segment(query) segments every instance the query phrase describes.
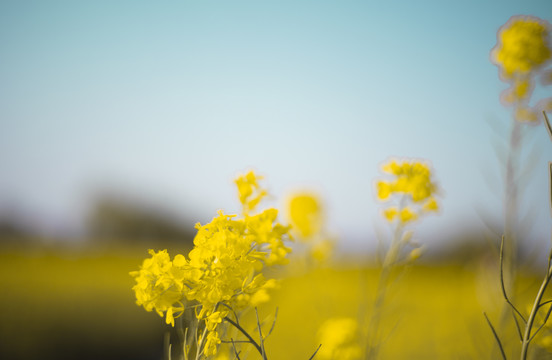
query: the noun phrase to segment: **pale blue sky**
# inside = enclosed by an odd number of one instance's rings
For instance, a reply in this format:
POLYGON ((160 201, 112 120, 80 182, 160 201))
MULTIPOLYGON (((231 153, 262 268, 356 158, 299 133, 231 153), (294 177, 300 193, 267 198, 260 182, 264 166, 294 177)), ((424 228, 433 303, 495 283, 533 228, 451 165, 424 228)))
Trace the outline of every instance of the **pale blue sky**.
MULTIPOLYGON (((479 211, 498 221, 502 216, 500 170, 492 143, 497 137, 489 122, 508 132, 510 114, 499 102, 499 92, 505 88, 488 56, 496 41, 496 30, 514 14, 531 14, 552 22, 552 1, 534 1, 266 1, 5 1, 0 1, 0 210, 16 206, 31 215, 47 233, 74 226, 81 220, 93 194, 100 189, 111 188, 155 202, 203 222, 209 220, 220 207, 230 212, 238 209, 231 178, 252 166, 265 176, 273 194, 279 198, 295 188, 314 187, 326 200, 331 228, 353 247, 374 243, 374 223, 381 223, 372 185, 381 163, 392 155, 430 159, 445 195, 440 216, 424 219, 417 234, 434 247, 446 240, 450 233, 469 226, 481 227, 479 211)), ((547 160, 552 160, 552 146, 542 125, 531 129, 526 145, 537 146, 540 156, 527 191, 525 208, 533 208, 536 214, 532 241, 546 243, 552 226, 548 204, 547 160)), ((550 89, 536 91, 536 98, 550 93, 550 89)))

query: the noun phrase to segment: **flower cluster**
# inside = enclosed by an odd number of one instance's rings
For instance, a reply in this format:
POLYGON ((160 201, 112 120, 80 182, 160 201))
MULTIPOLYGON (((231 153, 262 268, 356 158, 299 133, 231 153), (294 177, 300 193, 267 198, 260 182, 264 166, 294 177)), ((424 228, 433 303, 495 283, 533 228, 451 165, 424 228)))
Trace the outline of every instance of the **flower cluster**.
POLYGON ((307 239, 317 234, 321 231, 323 221, 322 216, 322 207, 317 196, 309 193, 300 193, 290 197, 288 204, 288 215, 290 222, 293 226, 294 231, 296 231, 301 239, 307 239))
POLYGON ((245 215, 254 210, 263 198, 269 194, 265 189, 261 188, 258 182, 263 178, 258 176, 252 171, 250 171, 245 175, 241 175, 236 178, 235 182, 237 186, 239 195, 239 199, 242 205, 244 215, 245 215))
POLYGON ((406 223, 417 219, 421 214, 438 210, 438 205, 434 195, 437 193, 437 185, 433 182, 430 167, 426 163, 417 161, 402 161, 392 160, 382 166, 383 172, 391 176, 391 180, 380 180, 376 183, 377 189, 377 196, 379 200, 384 201, 396 200, 395 203, 385 209, 383 213, 386 219, 391 222, 397 219, 402 223, 406 223))
POLYGON ((218 346, 221 342, 217 329, 231 310, 237 310, 260 304, 268 299, 267 290, 275 286, 275 280, 266 280, 262 272, 265 267, 288 262, 286 256, 291 250, 283 243, 290 229, 276 222, 278 213, 276 209, 268 209, 256 215, 247 215, 257 206, 260 194, 267 194, 259 186, 255 174, 251 172, 236 180, 244 213, 244 218, 224 214, 221 210, 210 223, 204 225, 196 224, 197 233, 194 239, 194 246, 187 258, 179 254, 171 260, 166 250, 156 252, 150 250, 151 258, 144 260, 140 270, 130 273, 136 279, 135 291, 138 305, 142 305, 148 311, 154 310, 161 316, 165 315, 167 324, 174 325, 174 319, 182 314, 186 305, 195 304, 197 320, 205 322, 205 331, 202 336, 203 341, 203 353, 207 356, 216 354, 218 346))
POLYGON ((321 261, 327 260, 330 256, 334 247, 334 241, 328 237, 324 228, 324 211, 322 202, 318 196, 311 192, 302 191, 294 194, 289 197, 287 203, 287 218, 292 227, 292 235, 308 246, 310 255, 314 260, 321 261))
MULTIPOLYGON (((503 93, 502 98, 505 103, 515 107, 514 117, 519 121, 534 121, 538 119, 537 115, 543 110, 552 110, 552 98, 543 99, 533 106, 528 105, 535 85, 535 78, 540 71, 545 68, 552 59, 552 49, 550 32, 551 28, 549 23, 536 17, 528 16, 513 16, 507 23, 500 28, 497 34, 497 43, 491 52, 491 57, 494 64, 498 66, 501 79, 511 84, 510 88, 503 93)), ((545 85, 552 82, 552 71, 543 73, 542 81, 545 85)))
POLYGON ((322 345, 318 355, 320 359, 333 360, 356 360, 361 358, 362 354, 362 349, 360 345, 360 336, 358 324, 356 320, 351 318, 343 318, 339 317, 326 320, 319 329, 318 334, 319 341, 322 345))

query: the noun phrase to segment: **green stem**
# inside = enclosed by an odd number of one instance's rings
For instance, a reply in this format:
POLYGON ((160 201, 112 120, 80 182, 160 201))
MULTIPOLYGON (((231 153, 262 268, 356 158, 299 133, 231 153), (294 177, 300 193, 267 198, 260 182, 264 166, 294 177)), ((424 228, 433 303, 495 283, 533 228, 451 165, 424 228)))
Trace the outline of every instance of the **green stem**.
MULTIPOLYGON (((395 229, 391 245, 384 259, 378 283, 376 299, 374 303, 373 312, 368 328, 369 333, 368 336, 367 359, 377 359, 379 350, 379 339, 378 332, 381 318, 381 314, 386 295, 391 272, 400 252, 401 244, 401 239, 403 230, 403 226, 399 223, 395 229)), ((402 206, 400 206, 399 213, 402 208, 402 206)))
POLYGON ((534 321, 537 313, 540 307, 540 303, 547 287, 552 277, 552 268, 549 263, 547 274, 544 279, 539 290, 534 302, 533 307, 529 316, 525 330, 522 342, 521 360, 527 360, 527 355, 528 349, 531 339, 531 332, 534 321))

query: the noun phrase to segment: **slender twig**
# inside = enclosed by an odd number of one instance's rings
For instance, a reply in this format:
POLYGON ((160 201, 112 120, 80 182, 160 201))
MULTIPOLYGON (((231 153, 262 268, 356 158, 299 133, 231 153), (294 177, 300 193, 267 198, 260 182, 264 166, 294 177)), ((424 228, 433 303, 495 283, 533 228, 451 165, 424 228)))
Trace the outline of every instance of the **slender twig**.
POLYGON ((260 354, 262 354, 262 350, 258 343, 252 338, 246 330, 241 327, 242 326, 228 317, 225 317, 224 320, 228 322, 232 325, 244 335, 249 341, 257 350, 260 354))
POLYGON ((543 111, 543 114, 545 121, 546 128, 550 137, 551 141, 552 139, 552 127, 545 111, 543 111))
POLYGON ((504 280, 504 273, 503 269, 504 257, 504 238, 505 240, 504 234, 502 237, 500 249, 500 279, 502 292, 504 297, 506 301, 513 310, 520 316, 524 323, 528 323, 524 317, 520 312, 510 300, 508 297, 505 287, 504 280))
POLYGON ((514 320, 519 337, 521 343, 522 340, 523 342, 523 337, 522 333, 518 320, 514 311, 512 309, 512 316, 514 320))
POLYGON ((550 206, 551 216, 552 214, 552 162, 549 161, 549 175, 550 191, 550 206))
POLYGON ((245 343, 249 344, 252 343, 248 340, 233 340, 232 338, 229 340, 221 340, 221 343, 228 343, 226 344, 237 343, 235 344, 245 343))
POLYGON ((259 331, 260 342, 260 346, 262 350, 262 353, 261 353, 263 360, 267 360, 264 344, 264 339, 258 313, 257 307, 255 307, 255 311, 257 323, 258 333, 259 331))
POLYGON ((321 348, 322 344, 319 344, 318 348, 316 350, 313 354, 308 360, 312 360, 315 356, 319 350, 321 348))
MULTIPOLYGON (((204 347, 203 344, 207 334, 208 330, 206 329, 204 329, 202 333, 201 338, 198 340, 200 341, 196 340, 197 345, 196 354, 196 359, 200 359, 201 354, 202 354, 204 349, 202 348, 204 347)), ((196 334, 196 339, 197 339, 197 335, 196 334)))
POLYGON ((485 312, 483 313, 487 321, 487 322, 491 329, 499 347, 502 355, 503 360, 507 360, 507 358, 503 348, 502 344, 496 331, 488 317, 485 312))
POLYGON ((188 346, 187 341, 188 331, 188 327, 186 327, 184 334, 183 352, 184 356, 184 360, 188 360, 188 346))
POLYGON ((232 344, 235 355, 235 357, 237 360, 241 360, 239 356, 239 352, 237 350, 235 346, 235 343, 233 339, 231 339, 232 344))
POLYGON ((275 326, 278 314, 278 307, 276 307, 274 318, 273 322, 272 323, 271 327, 269 331, 265 337, 265 340, 271 334, 275 326))
POLYGON ((552 311, 552 306, 550 306, 544 319, 542 323, 539 327, 533 334, 529 340, 530 341, 534 340, 533 339, 537 334, 545 325, 547 323, 548 319, 549 318, 552 311))
POLYGON ((239 318, 235 310, 229 305, 223 302, 218 302, 215 306, 215 310, 213 311, 217 311, 219 306, 221 305, 227 308, 231 311, 235 318, 236 323, 240 324, 239 323, 239 318))
MULTIPOLYGON (((549 266, 546 275, 537 294, 530 314, 526 325, 522 345, 521 359, 523 360, 527 359, 527 355, 528 349, 530 343, 533 338, 531 335, 532 326, 539 308, 539 305, 541 301, 545 291, 552 277, 552 267, 549 266)), ((549 259, 552 259, 552 249, 549 256, 549 259)))

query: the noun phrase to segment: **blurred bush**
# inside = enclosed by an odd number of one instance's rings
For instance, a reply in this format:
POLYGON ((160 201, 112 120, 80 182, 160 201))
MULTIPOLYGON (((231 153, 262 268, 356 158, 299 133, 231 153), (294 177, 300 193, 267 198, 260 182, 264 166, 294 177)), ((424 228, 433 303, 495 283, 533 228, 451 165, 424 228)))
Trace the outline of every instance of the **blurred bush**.
MULTIPOLYGON (((163 209, 157 209, 152 205, 141 203, 137 201, 132 201, 112 196, 102 195, 96 200, 88 216, 86 223, 88 237, 95 241, 127 243, 174 243, 190 245, 195 234, 193 226, 184 226, 182 220, 163 209)), ((185 224, 192 223, 188 220, 185 224)))

